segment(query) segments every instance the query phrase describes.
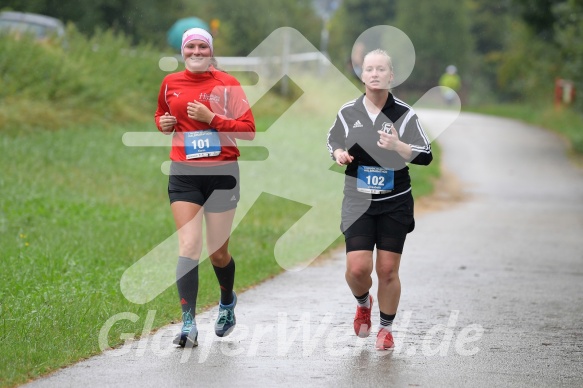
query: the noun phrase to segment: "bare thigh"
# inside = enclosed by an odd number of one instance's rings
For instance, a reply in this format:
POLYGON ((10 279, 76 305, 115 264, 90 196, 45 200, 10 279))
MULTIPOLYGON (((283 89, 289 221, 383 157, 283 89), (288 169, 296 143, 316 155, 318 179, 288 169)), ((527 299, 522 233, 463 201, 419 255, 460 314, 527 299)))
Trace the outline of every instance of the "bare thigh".
POLYGON ((192 259, 199 259, 202 249, 202 225, 203 215, 202 206, 193 203, 181 201, 176 201, 171 204, 171 208, 177 230, 179 241, 179 256, 188 257, 192 259))

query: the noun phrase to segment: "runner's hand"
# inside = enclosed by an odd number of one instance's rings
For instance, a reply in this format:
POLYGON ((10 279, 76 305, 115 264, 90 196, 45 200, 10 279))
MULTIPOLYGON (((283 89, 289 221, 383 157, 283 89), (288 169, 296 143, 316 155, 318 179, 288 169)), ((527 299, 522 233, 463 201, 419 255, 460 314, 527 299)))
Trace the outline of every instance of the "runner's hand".
POLYGON ((337 164, 341 166, 349 164, 354 160, 354 157, 350 155, 347 151, 340 149, 336 149, 333 154, 337 164))
POLYGON ((160 116, 159 123, 161 128, 164 133, 169 133, 173 131, 174 130, 174 126, 177 122, 176 117, 171 115, 167 112, 162 116, 160 116))
POLYGON ((209 124, 212 120, 214 118, 215 114, 208 109, 205 105, 198 101, 188 102, 187 107, 187 113, 189 118, 202 122, 209 124))
POLYGON ((388 150, 396 150, 400 142, 398 134, 394 126, 391 127, 388 133, 380 130, 376 132, 378 132, 380 136, 377 145, 381 148, 388 150))

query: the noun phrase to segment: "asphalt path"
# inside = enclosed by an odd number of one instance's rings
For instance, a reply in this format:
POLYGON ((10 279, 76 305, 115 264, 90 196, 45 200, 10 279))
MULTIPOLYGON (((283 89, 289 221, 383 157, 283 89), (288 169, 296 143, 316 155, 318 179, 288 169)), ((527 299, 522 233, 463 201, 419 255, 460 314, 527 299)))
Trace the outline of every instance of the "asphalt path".
MULTIPOLYGON (((396 349, 385 353, 374 349, 375 330, 369 338, 357 339, 351 328, 356 304, 344 280, 344 255, 342 250, 302 270, 285 273, 239 295, 236 330, 228 338, 215 338, 212 327, 217 311, 216 307, 198 316, 199 346, 193 349, 178 349, 170 343, 180 325, 171 325, 120 348, 109 351, 26 385, 32 387, 103 387, 220 386, 255 387, 280 386, 513 387, 538 387, 583 386, 583 171, 568 160, 565 143, 553 133, 515 121, 465 113, 438 140, 443 150, 443 167, 460 184, 457 191, 439 185, 435 198, 440 207, 416 216, 417 226, 406 242, 400 273, 403 289, 395 327, 396 349)), ((428 112, 423 117, 439 120, 439 114, 428 112)), ((378 306, 373 313, 373 326, 378 324, 378 306)))

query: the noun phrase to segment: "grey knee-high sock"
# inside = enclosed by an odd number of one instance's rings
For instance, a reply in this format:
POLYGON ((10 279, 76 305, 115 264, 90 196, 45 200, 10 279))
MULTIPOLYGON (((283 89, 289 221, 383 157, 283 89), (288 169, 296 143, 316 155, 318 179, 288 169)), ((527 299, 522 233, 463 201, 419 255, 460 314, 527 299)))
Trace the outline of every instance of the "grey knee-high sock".
POLYGON ((198 274, 198 265, 199 261, 190 259, 190 258, 179 256, 176 271, 176 282, 181 305, 183 312, 190 312, 194 318, 195 314, 198 290, 199 277, 198 274))

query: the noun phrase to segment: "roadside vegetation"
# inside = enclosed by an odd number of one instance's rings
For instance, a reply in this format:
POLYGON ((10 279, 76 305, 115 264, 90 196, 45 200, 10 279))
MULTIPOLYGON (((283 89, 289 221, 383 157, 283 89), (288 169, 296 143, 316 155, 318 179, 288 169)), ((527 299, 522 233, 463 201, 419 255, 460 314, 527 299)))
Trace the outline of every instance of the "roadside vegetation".
POLYGON ((579 161, 583 160, 583 116, 579 113, 566 107, 559 105, 554 105, 552 99, 547 99, 546 105, 544 102, 541 106, 521 104, 508 104, 488 105, 469 107, 467 110, 485 114, 516 119, 536 126, 554 131, 563 137, 569 145, 569 150, 572 156, 579 161))
POLYGON ((152 96, 152 85, 159 82, 164 73, 158 67, 160 52, 147 45, 132 48, 127 38, 110 30, 98 32, 88 39, 70 24, 67 33, 67 44, 64 48, 59 42, 40 43, 26 36, 14 39, 10 36, 0 36, 0 49, 2 53, 0 60, 0 129, 3 134, 20 135, 43 129, 47 130, 96 125, 117 126, 132 122, 149 120, 153 115, 151 110, 152 96))

